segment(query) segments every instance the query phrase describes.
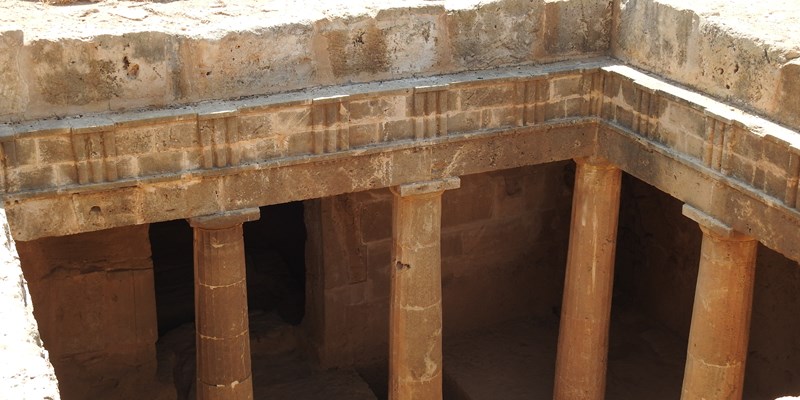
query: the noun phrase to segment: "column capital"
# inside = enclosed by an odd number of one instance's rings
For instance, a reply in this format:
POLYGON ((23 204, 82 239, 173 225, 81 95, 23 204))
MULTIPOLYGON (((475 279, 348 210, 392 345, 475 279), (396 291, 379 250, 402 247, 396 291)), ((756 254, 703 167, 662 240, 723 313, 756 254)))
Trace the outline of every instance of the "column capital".
POLYGON ((457 189, 460 187, 460 177, 449 177, 442 179, 404 184, 390 188, 394 194, 400 197, 404 197, 429 194, 433 193, 442 192, 446 190, 457 189))
POLYGON ((585 165, 590 166, 594 168, 601 169, 619 169, 619 167, 612 163, 608 160, 604 158, 596 156, 591 156, 587 157, 574 158, 575 163, 581 165, 585 165))
POLYGON ((697 222, 703 232, 707 234, 724 240, 739 241, 753 241, 757 239, 737 231, 728 225, 712 216, 688 204, 684 204, 682 208, 682 214, 693 221, 697 222))
POLYGON ((189 218, 188 221, 191 227, 212 230, 229 228, 247 222, 258 220, 260 217, 260 208, 249 208, 244 209, 220 212, 220 213, 208 215, 189 218))

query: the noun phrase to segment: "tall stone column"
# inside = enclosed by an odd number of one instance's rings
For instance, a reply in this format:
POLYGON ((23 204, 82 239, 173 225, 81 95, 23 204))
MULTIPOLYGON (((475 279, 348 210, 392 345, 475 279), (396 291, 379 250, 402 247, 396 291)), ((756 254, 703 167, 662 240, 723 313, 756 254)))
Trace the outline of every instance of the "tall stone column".
POLYGON ((404 185, 392 188, 394 194, 393 217, 390 317, 390 331, 389 400, 442 400, 442 341, 441 276, 441 197, 445 190, 459 188, 460 178, 448 178, 443 180, 404 185))
POLYGON ((577 167, 574 187, 569 245, 557 353, 554 400, 595 400, 604 398, 605 390, 609 327, 621 182, 621 170, 604 160, 592 158, 576 159, 577 167))
POLYGON ((701 252, 689 339, 681 400, 736 400, 742 398, 746 357, 748 345, 756 260, 757 240, 733 230, 721 222, 688 205, 684 205, 683 214, 698 223, 703 233, 701 252))
POLYGON ((242 224, 260 218, 259 208, 226 212, 214 215, 191 218, 189 222, 194 229, 195 303, 197 360, 197 400, 251 400, 253 396, 245 267, 244 245, 242 224))

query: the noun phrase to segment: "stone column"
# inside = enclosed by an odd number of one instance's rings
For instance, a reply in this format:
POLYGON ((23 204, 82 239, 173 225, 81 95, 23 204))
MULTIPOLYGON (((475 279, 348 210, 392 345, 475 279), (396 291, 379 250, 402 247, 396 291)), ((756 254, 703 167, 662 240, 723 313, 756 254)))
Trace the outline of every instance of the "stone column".
POLYGON ((757 246, 758 242, 753 238, 733 230, 723 223, 688 205, 684 205, 683 214, 698 223, 703 233, 701 252, 689 339, 681 400, 703 399, 708 400, 736 400, 742 398, 746 357, 748 346, 757 246))
POLYGON ((442 321, 441 298, 441 197, 445 190, 459 188, 460 178, 448 178, 443 180, 404 185, 392 188, 394 194, 393 215, 390 317, 390 331, 389 400, 442 400, 442 321))
POLYGON ((189 222, 194 229, 195 298, 197 365, 197 400, 251 400, 253 396, 245 267, 244 245, 242 223, 259 219, 259 208, 226 212, 214 215, 191 218, 189 222))
POLYGON ((557 353, 554 400, 595 400, 604 398, 606 375, 609 328, 621 181, 621 170, 604 160, 592 158, 576 159, 577 167, 574 187, 569 245, 557 353))

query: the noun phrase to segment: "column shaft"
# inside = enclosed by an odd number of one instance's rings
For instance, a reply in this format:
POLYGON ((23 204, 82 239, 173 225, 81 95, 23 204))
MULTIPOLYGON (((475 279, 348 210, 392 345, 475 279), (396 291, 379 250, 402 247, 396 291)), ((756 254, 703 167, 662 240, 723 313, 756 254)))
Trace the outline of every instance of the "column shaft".
POLYGON ((554 400, 575 400, 604 399, 605 390, 609 327, 613 281, 615 252, 621 182, 621 170, 601 160, 581 159, 576 161, 577 165, 573 201, 571 227, 557 353, 554 400))
POLYGON ((258 209, 231 212, 219 215, 189 219, 194 231, 195 304, 196 320, 197 374, 197 400, 249 400, 253 398, 248 314, 243 233, 242 224, 247 221, 258 219, 258 209))
POLYGON ((441 298, 441 249, 440 242, 441 220, 441 197, 444 190, 457 188, 460 182, 458 178, 394 187, 393 224, 393 240, 391 274, 389 400, 442 400, 442 321, 441 298))
POLYGON ((684 206, 684 214, 700 223, 703 234, 701 252, 681 399, 686 400, 736 400, 742 398, 746 357, 748 345, 757 247, 758 242, 752 238, 735 232, 721 223, 689 206, 684 206))

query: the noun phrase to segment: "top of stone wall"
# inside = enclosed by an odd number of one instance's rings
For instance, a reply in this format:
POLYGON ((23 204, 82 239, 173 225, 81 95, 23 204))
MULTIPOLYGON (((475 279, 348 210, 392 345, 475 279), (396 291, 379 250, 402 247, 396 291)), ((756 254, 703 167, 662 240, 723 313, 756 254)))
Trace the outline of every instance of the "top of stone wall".
POLYGON ((611 23, 610 0, 505 0, 482 2, 471 0, 447 1, 406 0, 330 1, 187 0, 162 3, 115 1, 59 6, 38 2, 0 0, 0 83, 0 122, 192 103, 212 99, 226 99, 296 90, 310 87, 443 74, 496 67, 542 63, 604 54, 608 52, 611 23))
POLYGON ((620 4, 613 32, 612 52, 615 57, 635 66, 675 81, 737 106, 751 110, 795 129, 800 129, 800 2, 793 0, 710 0, 696 1, 674 0, 619 0, 620 4))

